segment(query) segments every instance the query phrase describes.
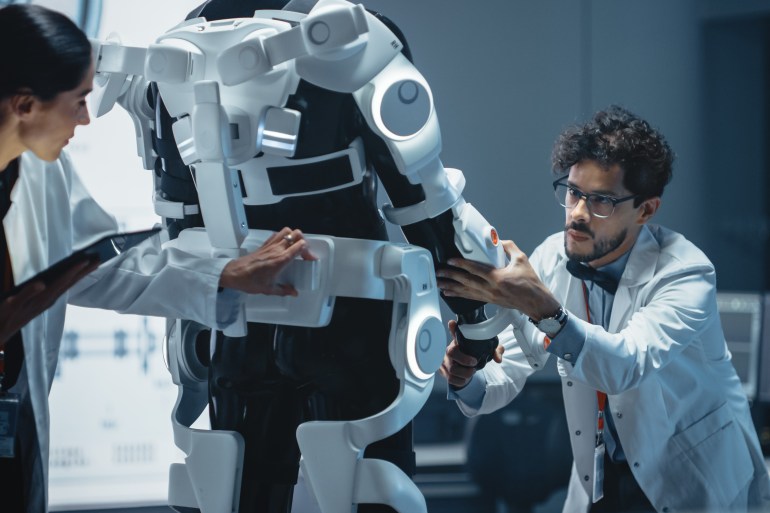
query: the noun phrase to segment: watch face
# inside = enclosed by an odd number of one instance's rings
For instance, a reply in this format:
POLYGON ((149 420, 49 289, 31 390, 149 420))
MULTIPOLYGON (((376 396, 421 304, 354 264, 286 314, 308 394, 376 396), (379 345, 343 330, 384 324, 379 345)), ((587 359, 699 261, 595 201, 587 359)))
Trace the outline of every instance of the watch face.
POLYGON ((538 322, 537 325, 538 329, 546 334, 555 333, 559 331, 561 327, 561 323, 557 319, 553 318, 546 318, 538 322))

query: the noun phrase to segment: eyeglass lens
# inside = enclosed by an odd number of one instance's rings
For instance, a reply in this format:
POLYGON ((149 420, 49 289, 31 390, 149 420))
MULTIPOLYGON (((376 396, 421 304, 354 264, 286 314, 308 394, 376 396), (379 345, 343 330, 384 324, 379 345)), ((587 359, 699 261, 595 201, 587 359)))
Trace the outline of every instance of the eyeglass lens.
POLYGON ((572 209, 577 205, 581 198, 585 197, 589 211, 595 216, 600 217, 608 217, 614 212, 614 203, 607 197, 599 195, 585 195, 580 191, 565 184, 557 184, 554 189, 556 198, 560 205, 566 208, 572 209))

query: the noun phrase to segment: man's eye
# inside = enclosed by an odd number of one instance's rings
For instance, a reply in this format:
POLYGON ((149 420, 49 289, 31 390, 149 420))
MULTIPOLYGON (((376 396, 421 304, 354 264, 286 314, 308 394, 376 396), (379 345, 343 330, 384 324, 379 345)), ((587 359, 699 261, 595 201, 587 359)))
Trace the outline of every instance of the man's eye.
POLYGON ((606 196, 602 196, 596 195, 598 196, 592 196, 591 199, 591 203, 595 204, 596 205, 608 205, 612 204, 612 199, 606 196))
POLYGON ((579 198, 581 195, 581 193, 575 189, 569 188, 568 191, 568 193, 572 196, 576 198, 579 198))

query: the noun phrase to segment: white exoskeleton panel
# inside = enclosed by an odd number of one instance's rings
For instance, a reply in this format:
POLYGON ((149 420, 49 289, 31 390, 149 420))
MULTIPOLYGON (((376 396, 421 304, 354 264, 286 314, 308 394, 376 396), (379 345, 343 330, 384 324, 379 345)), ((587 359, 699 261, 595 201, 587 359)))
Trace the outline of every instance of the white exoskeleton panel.
MULTIPOLYGON (((167 244, 201 256, 234 257, 257 247, 270 234, 247 228, 243 205, 266 205, 303 192, 277 193, 270 188, 267 170, 343 157, 351 162, 351 179, 344 186, 360 182, 366 163, 359 140, 343 151, 308 159, 293 159, 299 135, 300 113, 285 106, 301 80, 329 90, 352 94, 371 129, 384 140, 401 174, 424 191, 425 201, 405 208, 383 207, 387 220, 405 226, 452 210, 458 250, 464 257, 498 266, 506 263, 495 229, 461 195, 465 179, 460 171, 445 169, 440 160, 441 138, 431 90, 426 80, 401 53, 402 42, 381 22, 361 6, 342 0, 319 0, 308 15, 283 11, 258 10, 253 18, 212 21, 191 19, 166 32, 147 48, 126 47, 117 42, 94 42, 97 75, 91 105, 97 117, 109 111, 116 102, 129 112, 136 127, 138 150, 145 168, 154 169, 156 156, 151 147, 154 113, 146 101, 146 87, 153 82, 174 121, 173 134, 182 159, 192 172, 206 229, 187 229, 167 244)), ((365 446, 398 431, 414 417, 426 401, 443 356, 445 341, 432 260, 429 251, 409 245, 307 234, 310 248, 320 259, 312 262, 294 261, 285 272, 300 293, 298 297, 256 296, 245 298, 239 320, 224 333, 230 336, 244 336, 247 321, 316 327, 328 324, 337 296, 394 301, 389 356, 401 383, 397 399, 384 411, 368 418, 347 422, 309 422, 300 426, 297 435, 308 485, 323 513, 349 512, 358 502, 381 502, 408 513, 426 511, 425 500, 406 474, 388 462, 362 458, 365 446)), ((171 467, 170 502, 210 513, 237 511, 244 440, 235 432, 193 430, 189 427, 206 404, 205 379, 190 361, 198 332, 175 320, 169 345, 170 368, 181 393, 173 415, 175 442, 186 454, 185 464, 171 467)), ((164 200, 156 193, 155 212, 167 219, 197 212, 198 207, 164 200)))

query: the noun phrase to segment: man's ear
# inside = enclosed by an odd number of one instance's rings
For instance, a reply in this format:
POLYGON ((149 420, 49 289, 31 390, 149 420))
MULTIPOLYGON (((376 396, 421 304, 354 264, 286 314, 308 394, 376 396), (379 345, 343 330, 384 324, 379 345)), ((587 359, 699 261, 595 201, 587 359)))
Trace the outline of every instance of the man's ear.
POLYGON ((639 206, 639 214, 637 220, 638 224, 644 224, 648 222, 655 214, 659 208, 661 203, 661 197, 654 197, 646 200, 639 206))

